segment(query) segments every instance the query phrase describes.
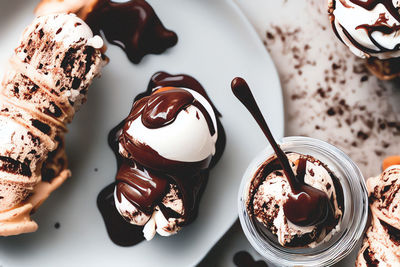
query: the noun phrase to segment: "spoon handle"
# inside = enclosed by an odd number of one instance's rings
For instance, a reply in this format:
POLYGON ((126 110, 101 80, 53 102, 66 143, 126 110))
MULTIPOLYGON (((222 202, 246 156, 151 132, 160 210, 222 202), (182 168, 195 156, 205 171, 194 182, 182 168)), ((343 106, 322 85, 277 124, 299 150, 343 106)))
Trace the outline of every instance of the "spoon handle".
POLYGON ((298 184, 296 176, 294 174, 287 157, 280 147, 276 142, 264 118, 248 85, 244 79, 239 77, 232 80, 231 87, 234 94, 238 99, 247 109, 251 114, 256 121, 273 148, 281 165, 284 172, 287 177, 293 193, 296 193, 298 188, 298 184))

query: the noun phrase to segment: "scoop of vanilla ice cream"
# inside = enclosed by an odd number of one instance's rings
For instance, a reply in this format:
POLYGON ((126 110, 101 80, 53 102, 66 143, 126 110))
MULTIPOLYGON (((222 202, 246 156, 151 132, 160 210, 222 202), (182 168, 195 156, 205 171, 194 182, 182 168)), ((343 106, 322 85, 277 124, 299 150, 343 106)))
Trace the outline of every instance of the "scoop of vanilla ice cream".
MULTIPOLYGON (((145 144, 155 151, 161 156, 169 160, 184 162, 199 162, 215 154, 216 148, 216 142, 218 137, 216 116, 210 103, 200 94, 190 89, 182 88, 192 94, 195 99, 203 106, 206 112, 208 112, 214 126, 215 132, 211 137, 209 126, 203 113, 200 109, 193 105, 191 105, 180 111, 173 122, 162 127, 153 129, 148 128, 142 123, 141 116, 131 122, 126 132, 135 142, 145 144)), ((157 233, 163 236, 168 236, 177 233, 181 227, 179 225, 183 220, 183 218, 166 218, 162 212, 160 207, 156 206, 152 214, 145 214, 121 195, 121 202, 115 196, 115 203, 118 211, 123 216, 131 223, 137 225, 144 225, 143 233, 146 239, 149 240, 157 233)), ((184 210, 183 201, 178 192, 177 186, 171 184, 169 189, 162 201, 163 206, 171 209, 177 213, 183 215, 184 210)), ((120 143, 119 148, 119 153, 125 157, 129 154, 120 143)))
MULTIPOLYGON (((394 17, 389 10, 383 3, 379 3, 371 10, 367 9, 360 4, 356 4, 349 0, 329 0, 330 13, 332 21, 332 25, 336 33, 343 43, 348 46, 353 53, 358 56, 363 58, 373 56, 382 59, 386 59, 400 57, 400 48, 398 47, 400 43, 400 37, 398 25, 400 25, 399 18, 394 17), (384 33, 377 28, 384 26, 391 31, 384 33), (373 27, 370 35, 364 26, 373 27)), ((400 1, 396 0, 392 0, 392 7, 397 13, 400 6, 400 1)), ((367 2, 363 0, 363 4, 367 2)))
POLYGON ((215 134, 211 136, 207 122, 202 112, 196 106, 190 106, 180 112, 177 116, 173 123, 156 129, 151 129, 144 126, 140 116, 131 123, 127 132, 135 141, 149 146, 163 157, 170 160, 185 162, 195 162, 203 160, 215 154, 215 146, 218 136, 216 119, 215 114, 209 102, 200 94, 190 89, 184 89, 192 94, 197 101, 200 102, 209 114, 216 130, 215 134))
MULTIPOLYGON (((319 226, 308 226, 304 227, 293 224, 287 219, 284 213, 283 207, 286 202, 291 191, 290 186, 282 171, 274 171, 267 176, 265 180, 256 190, 253 202, 254 214, 257 220, 265 225, 272 233, 277 235, 279 243, 284 246, 289 244, 296 238, 303 238, 311 241, 304 245, 311 247, 315 247, 320 242, 329 240, 333 233, 340 230, 340 223, 329 234, 322 230, 316 228, 319 226)), ((306 172, 304 180, 306 184, 310 185, 326 193, 329 199, 333 199, 333 206, 335 213, 335 218, 341 217, 342 213, 338 205, 335 187, 331 177, 326 168, 318 162, 313 162, 308 160, 306 164, 306 172)), ((292 166, 296 172, 295 162, 301 157, 296 153, 289 153, 288 158, 292 166)))

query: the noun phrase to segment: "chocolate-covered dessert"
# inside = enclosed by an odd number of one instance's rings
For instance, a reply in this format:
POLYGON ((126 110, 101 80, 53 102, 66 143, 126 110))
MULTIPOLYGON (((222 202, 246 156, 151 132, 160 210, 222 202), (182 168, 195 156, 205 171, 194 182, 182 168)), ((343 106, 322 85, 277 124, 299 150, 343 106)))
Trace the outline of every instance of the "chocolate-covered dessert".
MULTIPOLYGON (((372 216, 371 224, 366 233, 362 248, 357 259, 356 266, 400 266, 400 180, 400 165, 389 166, 381 175, 367 179, 367 187, 369 194, 371 214, 372 216)), ((396 164, 400 164, 399 160, 396 164)))
POLYGON ((99 195, 98 201, 99 207, 103 214, 111 239, 116 243, 122 245, 131 245, 140 239, 132 236, 122 240, 118 237, 125 236, 119 233, 122 227, 135 232, 135 236, 140 236, 150 240, 157 233, 163 236, 167 236, 177 233, 181 227, 190 223, 197 215, 200 198, 209 176, 209 171, 219 159, 223 151, 225 143, 224 131, 219 120, 219 114, 211 102, 200 83, 188 75, 172 75, 162 72, 155 74, 152 78, 147 91, 136 98, 129 116, 110 133, 110 144, 118 159, 118 169, 115 185, 109 187, 99 195), (116 220, 121 227, 116 226, 116 220), (114 208, 114 212, 109 211, 114 208))
POLYGON ((367 58, 367 65, 370 70, 381 79, 391 79, 400 75, 400 71, 399 63, 400 61, 400 15, 399 11, 400 5, 399 1, 389 0, 329 0, 329 14, 334 32, 341 41, 356 55, 363 58, 367 58))
POLYGON ((252 218, 259 231, 268 235, 268 231, 277 236, 279 242, 282 246, 295 247, 314 246, 331 236, 336 231, 332 229, 338 230, 343 212, 343 194, 339 181, 325 165, 313 157, 294 153, 286 154, 280 147, 275 140, 253 96, 249 87, 244 79, 237 77, 232 82, 232 90, 235 95, 249 111, 256 121, 267 138, 276 154, 273 158, 267 159, 257 170, 251 182, 246 203, 248 215, 252 218))
POLYGON ((267 230, 278 237, 278 241, 282 246, 293 247, 313 247, 324 241, 328 241, 332 235, 340 229, 340 221, 344 212, 343 207, 343 193, 337 177, 330 171, 328 167, 318 160, 310 156, 296 153, 288 153, 287 157, 296 176, 302 175, 302 182, 307 184, 322 191, 329 197, 330 203, 333 208, 333 215, 330 219, 318 224, 305 226, 297 225, 288 220, 284 211, 284 206, 288 199, 288 195, 291 194, 291 189, 288 181, 276 157, 269 158, 260 166, 255 174, 251 183, 247 205, 247 210, 250 215, 261 232, 267 230))

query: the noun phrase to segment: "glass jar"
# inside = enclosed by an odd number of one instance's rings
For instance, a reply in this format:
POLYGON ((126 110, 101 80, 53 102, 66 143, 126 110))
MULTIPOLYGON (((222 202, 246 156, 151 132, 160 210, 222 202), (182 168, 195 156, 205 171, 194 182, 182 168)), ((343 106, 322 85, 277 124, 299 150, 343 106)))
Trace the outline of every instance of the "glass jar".
POLYGON ((343 152, 337 148, 325 142, 316 139, 305 137, 288 137, 283 139, 280 145, 283 151, 288 152, 295 152, 300 154, 309 155, 324 163, 335 175, 338 179, 343 189, 344 201, 344 213, 340 225, 340 230, 334 234, 330 240, 319 244, 313 248, 308 247, 302 248, 292 248, 284 247, 279 244, 269 239, 264 235, 260 233, 247 211, 246 203, 248 198, 250 185, 253 178, 256 172, 264 162, 274 155, 273 148, 270 146, 263 150, 250 164, 244 175, 240 186, 238 207, 240 223, 247 238, 251 244, 266 260, 279 266, 327 266, 335 264, 349 254, 353 249, 362 236, 368 216, 368 196, 363 176, 361 172, 354 162, 343 152))

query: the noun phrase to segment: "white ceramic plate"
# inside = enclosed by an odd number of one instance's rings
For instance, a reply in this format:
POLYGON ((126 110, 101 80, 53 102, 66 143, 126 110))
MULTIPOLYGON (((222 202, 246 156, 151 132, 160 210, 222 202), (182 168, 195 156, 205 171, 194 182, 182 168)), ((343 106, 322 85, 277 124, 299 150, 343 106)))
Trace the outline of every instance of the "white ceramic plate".
MULTIPOLYGON (((277 138, 283 137, 283 109, 280 85, 273 63, 255 32, 236 6, 228 0, 177 0, 159 1, 150 1, 166 27, 178 32, 179 44, 161 56, 147 56, 140 65, 132 65, 119 48, 110 46, 107 54, 112 62, 104 69, 102 78, 97 80, 91 88, 88 102, 76 116, 67 138, 67 150, 73 175, 60 189, 55 192, 33 217, 39 224, 39 229, 36 233, 0 239, 0 267, 20 266, 117 266, 122 263, 126 266, 192 266, 200 261, 237 218, 237 193, 241 177, 252 157, 265 146, 265 142, 261 132, 245 110, 234 97, 230 90, 230 81, 238 75, 247 78, 277 138), (96 205, 97 195, 103 187, 112 182, 116 171, 115 158, 106 141, 108 132, 128 114, 134 96, 144 90, 152 74, 160 70, 175 73, 187 73, 198 79, 204 86, 223 116, 222 122, 227 134, 227 145, 223 158, 212 172, 200 206, 200 212, 196 221, 182 230, 179 234, 169 238, 156 237, 152 242, 143 242, 134 247, 124 248, 114 245, 108 238, 104 224, 96 205), (61 223, 59 230, 54 227, 56 222, 61 223)), ((33 18, 32 12, 36 1, 16 0, 0 0, 0 61, 5 62, 10 55, 23 29, 33 18)))

